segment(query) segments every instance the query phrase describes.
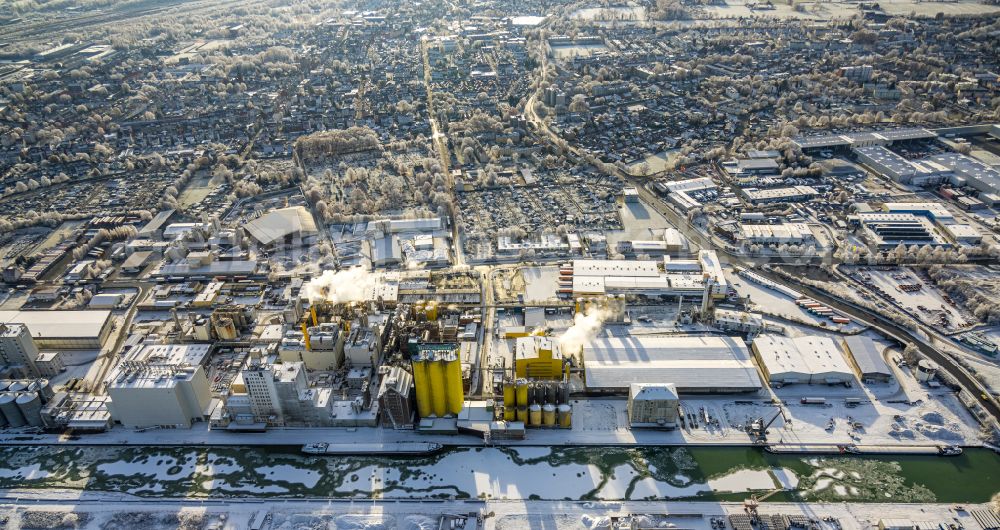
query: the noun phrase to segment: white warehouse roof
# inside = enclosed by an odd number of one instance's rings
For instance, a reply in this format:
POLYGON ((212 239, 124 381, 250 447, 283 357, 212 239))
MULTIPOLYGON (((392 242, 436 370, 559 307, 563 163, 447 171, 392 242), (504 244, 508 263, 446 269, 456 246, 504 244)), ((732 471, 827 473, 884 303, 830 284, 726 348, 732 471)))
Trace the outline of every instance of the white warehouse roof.
POLYGON ((714 336, 627 336, 598 338, 585 345, 583 351, 587 390, 625 393, 632 383, 674 384, 678 392, 734 392, 755 391, 762 385, 745 344, 739 338, 714 336))
POLYGON ((793 338, 771 334, 763 334, 756 337, 753 342, 753 348, 771 382, 780 383, 802 383, 823 384, 842 383, 853 379, 853 372, 833 339, 816 335, 810 335, 793 338))
POLYGON ((50 339, 98 339, 111 314, 110 310, 56 310, 52 311, 0 311, 0 322, 25 324, 33 338, 50 339))
POLYGON ((289 235, 297 235, 301 237, 318 234, 315 220, 305 207, 300 206, 276 209, 247 223, 245 227, 250 236, 263 245, 269 245, 289 235))

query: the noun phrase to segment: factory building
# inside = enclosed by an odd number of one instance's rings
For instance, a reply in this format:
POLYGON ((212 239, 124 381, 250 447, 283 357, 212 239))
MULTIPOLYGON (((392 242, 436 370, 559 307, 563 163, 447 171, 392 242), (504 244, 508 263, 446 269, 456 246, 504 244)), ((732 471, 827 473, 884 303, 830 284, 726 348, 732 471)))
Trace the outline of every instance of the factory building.
POLYGON ((105 382, 110 400, 109 409, 114 421, 131 428, 156 427, 189 428, 193 422, 203 421, 211 402, 211 394, 208 380, 202 364, 209 352, 210 344, 136 344, 127 351, 119 364, 110 374, 105 382))
POLYGON ((377 397, 381 414, 381 425, 399 430, 414 428, 414 417, 413 376, 398 366, 380 368, 383 372, 380 382, 377 397))
POLYGON ((762 370, 770 383, 776 386, 799 383, 814 384, 850 384, 854 378, 853 372, 833 339, 821 336, 805 336, 793 338, 770 334, 761 334, 753 340, 752 349, 762 370))
POLYGON ((891 250, 901 243, 907 246, 915 245, 950 246, 933 222, 927 218, 907 213, 862 213, 856 215, 857 220, 863 227, 865 236, 869 243, 882 250, 891 250))
POLYGON ((35 364, 39 355, 39 351, 32 338, 27 327, 21 324, 0 324, 0 364, 10 368, 28 377, 36 377, 41 375, 35 364))
POLYGON ((228 411, 240 424, 249 412, 254 422, 274 426, 298 425, 309 426, 333 426, 332 393, 330 388, 323 389, 311 388, 303 362, 272 363, 253 353, 241 373, 242 385, 237 383, 226 405, 228 411), (249 403, 249 411, 242 407, 245 403, 249 403))
POLYGON ((676 428, 678 423, 678 411, 679 401, 675 386, 671 384, 634 383, 630 385, 627 407, 629 421, 632 428, 676 428))
POLYGON ((464 397, 463 383, 460 359, 457 346, 445 344, 418 344, 411 358, 412 369, 418 412, 420 418, 453 416, 457 416, 463 407, 464 397))
POLYGON ((806 223, 784 223, 775 225, 757 224, 741 224, 738 239, 749 244, 773 245, 790 244, 802 244, 815 242, 815 236, 806 223))
POLYGON ((765 322, 761 313, 749 312, 716 308, 714 311, 714 319, 713 323, 716 328, 724 331, 742 333, 759 333, 765 329, 765 322))
POLYGON ((57 351, 49 351, 47 352, 40 352, 35 360, 35 365, 39 376, 50 378, 54 377, 66 369, 61 353, 57 351))
POLYGON ((564 361, 559 353, 559 346, 552 338, 543 336, 524 336, 516 339, 514 360, 516 377, 540 380, 557 380, 562 378, 564 361))
POLYGON ((596 394, 628 394, 631 383, 664 384, 672 383, 678 393, 733 393, 758 391, 762 385, 747 348, 740 339, 733 337, 707 336, 625 336, 597 338, 586 344, 583 349, 586 391, 596 394))
POLYGON ((728 284, 715 251, 701 250, 696 259, 673 259, 665 255, 662 261, 654 260, 573 260, 571 267, 560 271, 560 293, 580 297, 605 295, 666 296, 676 297, 683 296, 693 299, 702 297, 707 289, 713 298, 723 298, 728 290, 728 284))
POLYGON ((280 248, 297 247, 310 244, 316 241, 319 232, 314 219, 307 209, 301 205, 292 207, 277 209, 267 213, 245 224, 244 228, 252 240, 264 248, 280 248))
POLYGON ((845 337, 843 341, 845 349, 849 354, 848 358, 857 376, 863 381, 887 382, 892 379, 892 371, 882 355, 882 349, 869 337, 855 335, 845 337))
POLYGON ((820 194, 814 187, 799 185, 786 187, 761 189, 755 188, 742 188, 741 191, 748 203, 755 205, 784 202, 797 202, 808 201, 820 194))
POLYGON ((21 324, 27 327, 36 346, 40 349, 75 350, 87 350, 100 349, 111 331, 113 321, 109 310, 57 310, 53 311, 0 311, 0 322, 11 324, 21 324))
POLYGON ((932 160, 909 160, 882 146, 870 146, 866 147, 855 148, 854 152, 860 162, 866 165, 880 175, 895 182, 920 186, 926 186, 936 184, 946 180, 953 174, 952 170, 945 166, 932 160))
POLYGON ((836 134, 809 136, 801 136, 793 138, 792 142, 805 152, 812 152, 823 149, 841 149, 891 145, 898 142, 906 142, 916 140, 923 140, 937 138, 937 134, 929 130, 921 128, 900 128, 877 131, 879 132, 863 131, 840 134, 836 134))
POLYGON ((343 364, 344 352, 344 341, 347 335, 343 331, 340 323, 334 322, 326 322, 312 326, 302 325, 302 331, 291 330, 286 333, 278 347, 278 354, 282 362, 302 362, 307 369, 317 371, 335 370, 343 364))

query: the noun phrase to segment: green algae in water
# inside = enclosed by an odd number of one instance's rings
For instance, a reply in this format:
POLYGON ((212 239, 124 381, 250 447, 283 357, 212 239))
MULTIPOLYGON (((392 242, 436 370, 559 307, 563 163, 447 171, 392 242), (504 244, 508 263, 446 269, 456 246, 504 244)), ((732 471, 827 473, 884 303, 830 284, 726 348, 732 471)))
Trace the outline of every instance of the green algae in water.
POLYGON ((771 497, 772 501, 943 502, 985 502, 997 491, 1000 480, 1000 457, 988 451, 974 448, 957 457, 853 457, 813 458, 770 454, 751 448, 712 448, 556 447, 543 455, 513 448, 453 449, 433 456, 413 458, 366 457, 315 457, 299 454, 297 448, 220 448, 58 447, 0 447, 0 488, 62 488, 123 492, 149 496, 222 497, 228 496, 378 498, 388 495, 418 498, 488 498, 489 494, 461 490, 430 467, 449 459, 482 459, 490 452, 501 452, 511 468, 501 470, 500 482, 532 484, 532 473, 556 474, 562 466, 586 466, 572 473, 575 481, 587 481, 587 492, 578 488, 544 494, 539 498, 596 498, 618 471, 632 474, 623 495, 630 499, 638 482, 648 479, 684 490, 688 498, 707 500, 742 500, 747 493, 713 493, 699 487, 714 478, 726 476, 742 469, 761 470, 787 469, 799 477, 795 489, 771 497))

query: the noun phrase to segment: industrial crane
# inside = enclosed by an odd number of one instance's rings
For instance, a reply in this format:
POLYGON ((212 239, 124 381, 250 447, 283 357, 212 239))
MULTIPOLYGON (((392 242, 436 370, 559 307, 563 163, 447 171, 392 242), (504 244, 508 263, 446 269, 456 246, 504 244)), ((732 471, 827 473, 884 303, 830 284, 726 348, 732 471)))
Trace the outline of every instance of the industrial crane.
POLYGON ((754 439, 754 443, 762 443, 766 442, 766 433, 769 428, 780 415, 782 417, 786 424, 791 423, 791 420, 786 416, 783 408, 779 404, 777 413, 765 424, 763 417, 757 419, 751 422, 748 429, 749 433, 754 439))

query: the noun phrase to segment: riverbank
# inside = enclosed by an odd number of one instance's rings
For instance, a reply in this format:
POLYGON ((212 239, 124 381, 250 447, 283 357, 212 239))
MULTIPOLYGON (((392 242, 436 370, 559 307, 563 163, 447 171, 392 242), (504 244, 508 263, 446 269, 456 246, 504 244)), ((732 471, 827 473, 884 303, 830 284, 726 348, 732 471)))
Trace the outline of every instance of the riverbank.
MULTIPOLYGON (((35 492, 6 492, 0 496, 0 517, 5 517, 17 528, 27 521, 44 519, 74 522, 79 530, 103 529, 139 521, 146 530, 181 529, 183 523, 196 524, 200 529, 213 524, 220 530, 244 530, 256 521, 265 522, 263 528, 314 528, 384 530, 409 530, 440 527, 441 520, 462 520, 468 530, 522 530, 527 527, 560 530, 597 528, 615 518, 633 517, 638 521, 654 521, 691 530, 712 530, 712 521, 742 515, 743 505, 737 502, 657 502, 635 501, 609 503, 556 501, 483 501, 479 500, 428 502, 382 501, 362 503, 322 499, 273 501, 250 498, 209 501, 182 499, 146 500, 118 494, 74 496, 71 492, 50 492, 41 496, 35 492)), ((972 504, 959 507, 952 504, 767 503, 758 510, 762 516, 777 515, 815 520, 819 530, 870 530, 882 519, 920 521, 922 525, 956 524, 968 529, 981 530, 975 515, 992 510, 987 504, 972 504)))

